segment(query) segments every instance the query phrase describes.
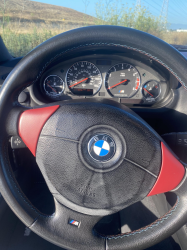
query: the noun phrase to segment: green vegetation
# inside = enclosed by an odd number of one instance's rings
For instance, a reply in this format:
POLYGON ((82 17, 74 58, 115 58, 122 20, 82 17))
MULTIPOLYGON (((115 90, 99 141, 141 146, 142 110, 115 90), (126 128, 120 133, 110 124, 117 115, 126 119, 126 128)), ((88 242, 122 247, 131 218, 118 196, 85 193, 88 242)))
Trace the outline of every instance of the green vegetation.
POLYGON ((106 1, 102 0, 96 4, 96 12, 97 24, 101 25, 103 24, 116 25, 128 27, 140 30, 154 35, 160 37, 162 36, 163 32, 165 32, 166 23, 162 21, 160 17, 156 17, 151 14, 144 6, 137 6, 133 8, 129 8, 128 5, 124 5, 121 1, 118 0, 114 1, 106 1))
POLYGON ((39 31, 37 31, 36 27, 31 30, 28 30, 28 33, 23 33, 17 32, 11 29, 11 24, 8 26, 9 27, 4 29, 1 35, 9 51, 14 57, 18 57, 26 55, 26 54, 41 43, 45 41, 53 36, 58 34, 57 32, 55 33, 44 29, 39 31))
MULTIPOLYGON (((156 36, 172 44, 176 44, 187 45, 187 32, 183 32, 167 31, 166 28, 167 23, 159 18, 161 17, 156 17, 149 12, 144 6, 140 6, 129 8, 128 5, 124 5, 120 0, 101 0, 96 3, 95 9, 96 17, 92 19, 93 24, 98 25, 104 25, 106 24, 123 26, 133 28, 147 32, 156 36)), ((41 43, 53 36, 68 30, 73 29, 78 27, 90 25, 90 16, 88 16, 88 20, 86 20, 87 16, 84 16, 82 24, 78 23, 76 25, 76 16, 73 23, 66 23, 62 22, 54 25, 54 22, 47 20, 44 22, 37 22, 32 20, 25 22, 22 20, 16 21, 8 17, 8 10, 5 9, 6 5, 5 4, 4 9, 0 8, 0 12, 2 12, 0 16, 0 34, 2 37, 11 54, 16 57, 23 56, 27 54, 31 50, 41 43)), ((89 0, 84 0, 85 4, 85 14, 88 4, 89 0)), ((5 2, 8 0, 4 0, 5 2)))

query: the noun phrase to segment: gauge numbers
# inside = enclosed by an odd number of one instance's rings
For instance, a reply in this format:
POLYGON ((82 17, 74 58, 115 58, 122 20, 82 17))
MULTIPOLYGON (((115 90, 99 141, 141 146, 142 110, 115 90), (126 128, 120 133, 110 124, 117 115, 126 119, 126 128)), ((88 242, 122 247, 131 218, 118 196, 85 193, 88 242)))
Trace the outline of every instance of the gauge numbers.
POLYGON ((68 71, 66 76, 66 80, 69 90, 75 95, 91 95, 89 96, 94 95, 100 90, 102 83, 102 77, 100 72, 98 68, 92 63, 85 61, 79 61, 81 62, 77 62, 70 67, 68 71))
POLYGON ((44 91, 46 95, 48 95, 52 97, 56 97, 60 95, 64 92, 64 88, 65 88, 64 82, 59 76, 55 75, 50 75, 44 80, 43 87, 44 91))
POLYGON ((127 98, 129 98, 136 94, 136 93, 139 89, 140 85, 140 77, 139 73, 135 67, 129 64, 125 63, 119 63, 110 68, 106 76, 105 83, 106 88, 109 94, 114 97, 127 98))

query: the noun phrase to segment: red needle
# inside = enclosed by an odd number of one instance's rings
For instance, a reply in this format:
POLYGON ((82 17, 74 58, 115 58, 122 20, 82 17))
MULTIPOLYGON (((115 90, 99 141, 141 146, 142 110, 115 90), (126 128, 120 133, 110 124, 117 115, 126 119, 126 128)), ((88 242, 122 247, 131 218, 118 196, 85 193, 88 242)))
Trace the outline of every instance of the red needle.
POLYGON ((127 80, 128 79, 124 80, 108 88, 109 89, 113 88, 127 81, 127 80))
POLYGON ((77 85, 81 83, 82 82, 86 81, 88 78, 86 78, 68 87, 72 88, 72 87, 77 85))
POLYGON ((153 97, 153 96, 149 91, 144 88, 143 88, 147 93, 153 97))
POLYGON ((52 85, 51 87, 48 83, 46 83, 53 91, 57 93, 57 92, 53 87, 52 89, 52 85))

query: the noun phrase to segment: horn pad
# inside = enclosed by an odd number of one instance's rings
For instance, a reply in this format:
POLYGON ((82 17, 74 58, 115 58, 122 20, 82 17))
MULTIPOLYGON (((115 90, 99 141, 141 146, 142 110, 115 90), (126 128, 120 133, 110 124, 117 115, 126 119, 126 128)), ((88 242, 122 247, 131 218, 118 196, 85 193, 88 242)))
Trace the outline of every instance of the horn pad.
POLYGON ((79 212, 94 215, 104 215, 116 212, 135 202, 143 199, 149 193, 153 186, 159 173, 161 165, 161 149, 159 137, 145 122, 132 113, 129 109, 116 107, 115 106, 101 103, 74 103, 62 105, 49 119, 44 126, 41 132, 37 146, 36 159, 50 190, 55 198, 66 206, 79 212), (142 167, 138 167, 137 164, 142 167))

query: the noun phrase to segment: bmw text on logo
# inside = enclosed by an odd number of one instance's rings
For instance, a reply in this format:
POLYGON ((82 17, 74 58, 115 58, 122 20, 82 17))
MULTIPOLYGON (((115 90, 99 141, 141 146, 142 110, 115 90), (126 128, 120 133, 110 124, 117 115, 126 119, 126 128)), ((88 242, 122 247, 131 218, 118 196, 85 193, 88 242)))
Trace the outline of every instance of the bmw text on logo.
POLYGON ((94 160, 99 161, 101 162, 110 160, 114 155, 115 153, 115 143, 112 137, 106 134, 99 134, 91 138, 88 144, 88 151, 90 155, 94 160))

